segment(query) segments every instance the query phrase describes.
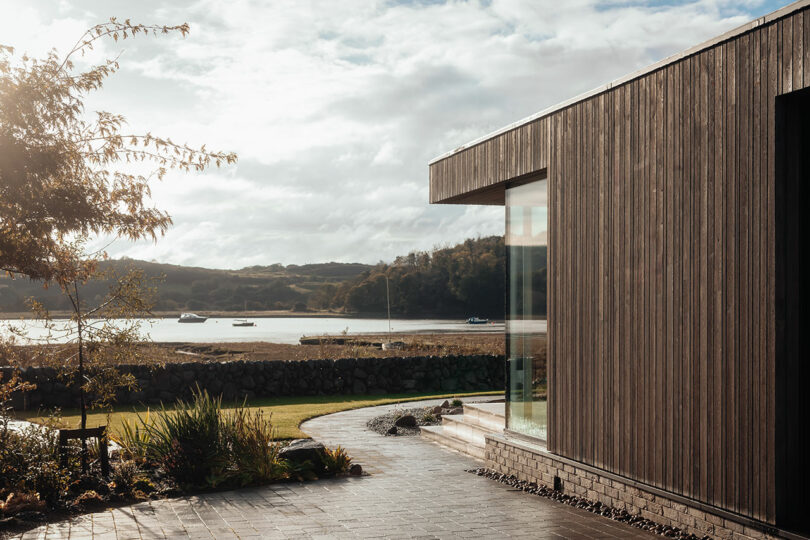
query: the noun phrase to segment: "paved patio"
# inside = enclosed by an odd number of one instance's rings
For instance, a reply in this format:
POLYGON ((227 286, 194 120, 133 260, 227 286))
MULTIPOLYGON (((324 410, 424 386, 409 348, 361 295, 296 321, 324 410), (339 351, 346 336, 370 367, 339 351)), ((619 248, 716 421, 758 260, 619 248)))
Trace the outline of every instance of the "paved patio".
POLYGON ((330 446, 342 445, 370 475, 297 484, 283 484, 138 504, 79 517, 70 521, 44 526, 24 534, 22 538, 118 539, 165 538, 475 538, 653 538, 651 534, 566 505, 514 490, 502 484, 464 472, 480 463, 417 437, 384 437, 365 429, 365 421, 393 407, 388 406, 337 413, 308 421, 302 427, 308 434, 330 446))

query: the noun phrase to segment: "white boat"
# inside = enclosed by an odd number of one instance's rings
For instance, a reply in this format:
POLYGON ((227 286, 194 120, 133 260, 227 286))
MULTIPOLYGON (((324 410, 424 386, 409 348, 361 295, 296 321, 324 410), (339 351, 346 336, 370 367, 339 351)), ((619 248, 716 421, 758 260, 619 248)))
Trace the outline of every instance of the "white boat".
MULTIPOLYGON (((255 322, 249 321, 245 318, 241 319, 236 319, 232 324, 233 327, 251 327, 255 326, 255 322)), ((244 309, 243 314, 246 314, 247 310, 247 300, 245 300, 244 305, 244 309)))
POLYGON ((490 321, 487 319, 476 317, 471 317, 467 319, 467 324, 486 324, 490 321))
POLYGON ((207 317, 202 316, 192 313, 182 313, 178 320, 179 323, 202 323, 206 321, 207 317))

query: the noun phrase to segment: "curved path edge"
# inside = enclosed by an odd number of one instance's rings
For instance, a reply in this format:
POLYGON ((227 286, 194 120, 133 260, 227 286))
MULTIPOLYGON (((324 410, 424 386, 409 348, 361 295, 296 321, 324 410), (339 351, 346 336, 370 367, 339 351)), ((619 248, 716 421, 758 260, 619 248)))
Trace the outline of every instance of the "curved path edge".
POLYGON ((651 534, 570 506, 528 494, 464 471, 482 465, 477 461, 417 437, 385 437, 367 429, 366 421, 394 408, 436 405, 441 399, 344 411, 311 419, 301 424, 302 431, 331 447, 341 445, 369 475, 300 483, 288 483, 147 502, 85 515, 67 521, 45 525, 16 537, 26 539, 114 539, 118 540, 164 538, 180 539, 373 538, 650 538, 651 534))

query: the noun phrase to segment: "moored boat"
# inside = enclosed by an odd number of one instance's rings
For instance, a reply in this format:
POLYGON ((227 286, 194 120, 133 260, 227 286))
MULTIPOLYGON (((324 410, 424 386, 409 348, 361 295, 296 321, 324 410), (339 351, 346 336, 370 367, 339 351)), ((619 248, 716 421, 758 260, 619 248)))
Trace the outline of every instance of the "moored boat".
POLYGON ((238 319, 233 321, 232 326, 237 327, 252 327, 256 325, 253 321, 249 321, 246 319, 238 319))
POLYGON ((179 323, 204 323, 207 319, 207 317, 202 316, 192 313, 182 313, 178 320, 179 323))
POLYGON ((471 317, 466 320, 467 324, 486 324, 490 321, 487 319, 485 319, 477 317, 471 317))

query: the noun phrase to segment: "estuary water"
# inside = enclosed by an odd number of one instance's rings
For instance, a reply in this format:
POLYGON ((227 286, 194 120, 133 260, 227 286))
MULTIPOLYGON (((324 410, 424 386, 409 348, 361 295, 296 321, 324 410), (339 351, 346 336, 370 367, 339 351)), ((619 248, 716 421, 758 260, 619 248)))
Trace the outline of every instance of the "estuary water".
MULTIPOLYGON (((198 343, 263 341, 277 343, 296 344, 302 336, 308 336, 352 334, 387 333, 389 328, 387 319, 372 319, 328 317, 247 318, 256 324, 252 327, 233 327, 232 323, 239 318, 209 318, 205 323, 177 323, 177 317, 170 318, 142 320, 140 332, 154 342, 194 342, 198 343)), ((395 333, 417 333, 504 332, 504 323, 471 325, 462 320, 418 319, 391 319, 391 331, 395 333)), ((32 341, 42 341, 49 333, 42 324, 36 321, 0 320, 0 334, 9 334, 8 324, 25 328, 25 335, 32 341)), ((69 339, 65 334, 67 322, 55 321, 56 331, 52 332, 50 341, 57 343, 69 339)), ((121 320, 118 324, 125 325, 126 321, 121 320)))

